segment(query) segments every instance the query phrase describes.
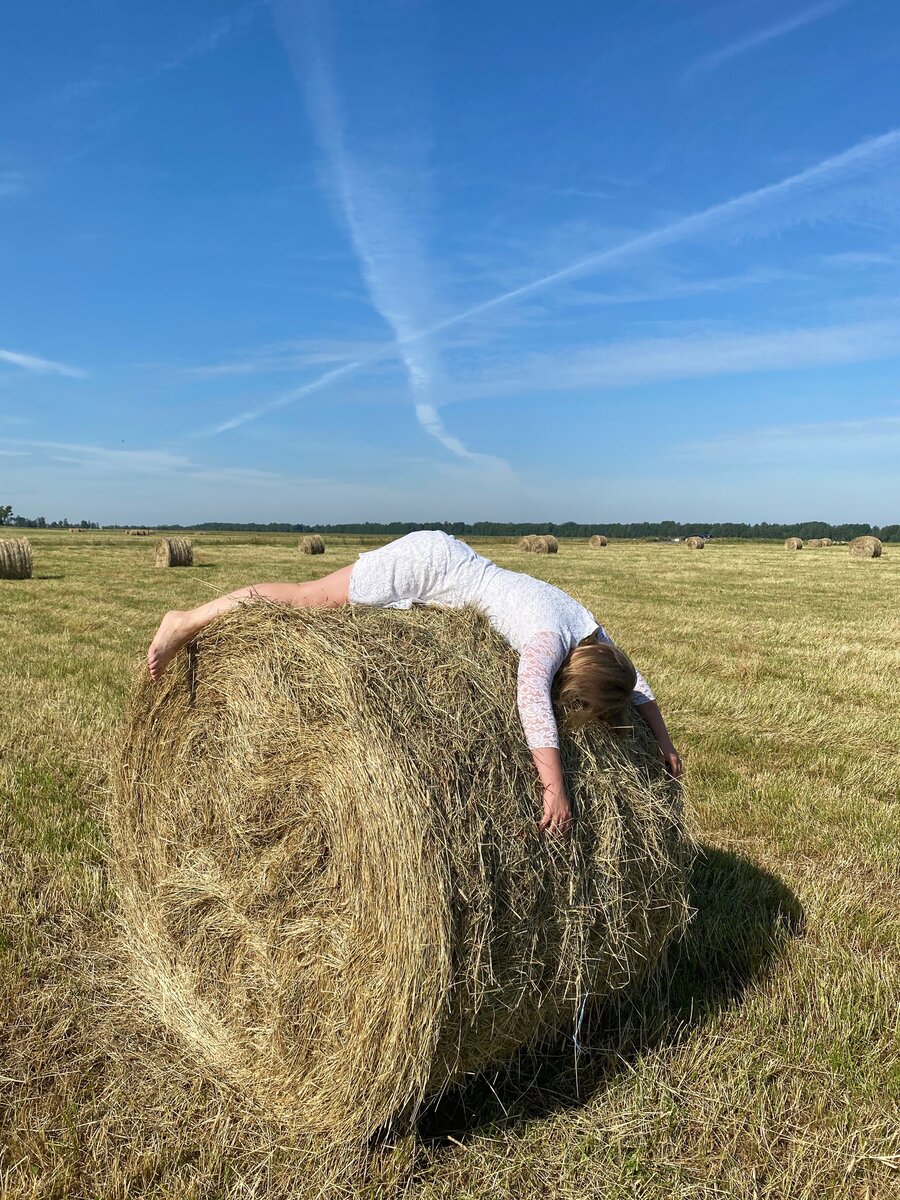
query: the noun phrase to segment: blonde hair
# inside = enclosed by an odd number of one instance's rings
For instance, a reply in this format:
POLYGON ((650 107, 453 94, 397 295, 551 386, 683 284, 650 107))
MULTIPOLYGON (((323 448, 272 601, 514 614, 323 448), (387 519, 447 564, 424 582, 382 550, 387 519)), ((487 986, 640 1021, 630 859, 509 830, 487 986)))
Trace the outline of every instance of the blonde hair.
POLYGON ((558 670, 554 682, 554 695, 567 725, 576 728, 599 720, 613 727, 626 724, 627 707, 635 687, 637 676, 636 669, 628 656, 615 645, 597 641, 595 635, 590 635, 570 651, 558 670))

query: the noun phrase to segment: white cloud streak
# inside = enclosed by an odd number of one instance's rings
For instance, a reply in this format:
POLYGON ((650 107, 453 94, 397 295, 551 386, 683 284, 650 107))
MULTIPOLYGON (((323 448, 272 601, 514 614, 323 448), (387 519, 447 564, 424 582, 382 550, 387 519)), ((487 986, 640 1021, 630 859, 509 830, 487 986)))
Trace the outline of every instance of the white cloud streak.
POLYGON ((86 372, 76 367, 35 356, 3 349, 0 349, 0 362, 4 362, 30 372, 41 374, 54 374, 72 378, 86 378, 86 372))
MULTIPOLYGON (((412 207, 387 177, 390 160, 374 171, 349 150, 338 99, 319 31, 320 4, 315 0, 309 0, 302 10, 307 19, 295 25, 299 6, 278 4, 275 11, 284 43, 302 81, 315 134, 327 161, 330 188, 353 245, 373 306, 393 332, 395 350, 405 368, 417 420, 423 429, 451 453, 476 465, 508 469, 501 460, 469 450, 460 439, 447 433, 438 411, 442 377, 438 353, 428 335, 416 329, 416 321, 435 309, 429 286, 427 258, 412 207)), ((343 373, 357 370, 360 364, 348 364, 343 373)), ((299 395, 309 395, 308 388, 300 388, 299 395)))
POLYGON ((420 329, 398 335, 395 344, 316 379, 253 410, 248 410, 217 427, 215 432, 232 429, 328 386, 332 382, 395 355, 398 347, 407 347, 525 298, 550 290, 559 284, 625 264, 632 259, 684 242, 715 234, 747 232, 745 223, 751 218, 765 218, 765 231, 771 232, 821 216, 831 210, 839 205, 830 192, 841 185, 857 183, 862 177, 896 164, 900 158, 900 127, 862 141, 852 147, 776 183, 757 188, 624 241, 605 250, 576 259, 560 268, 420 329))
POLYGON ((798 29, 815 22, 846 6, 849 0, 823 0, 823 1, 799 12, 795 15, 735 41, 708 55, 699 58, 685 70, 684 79, 716 69, 724 63, 736 57, 784 36, 798 29))

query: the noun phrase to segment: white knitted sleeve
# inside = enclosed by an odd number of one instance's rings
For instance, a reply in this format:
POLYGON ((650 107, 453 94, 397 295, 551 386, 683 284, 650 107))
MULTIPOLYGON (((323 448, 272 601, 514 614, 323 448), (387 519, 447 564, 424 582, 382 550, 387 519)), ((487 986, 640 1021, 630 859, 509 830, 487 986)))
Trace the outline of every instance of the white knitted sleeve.
MULTIPOLYGON (((631 702, 637 706, 656 699, 647 682, 639 672, 637 672, 636 685, 631 697, 631 702)), ((597 640, 610 644, 614 644, 613 640, 602 626, 598 628, 597 636, 597 640)))
POLYGON ((525 644, 520 656, 517 681, 517 703, 528 747, 534 749, 559 746, 559 737, 551 697, 553 679, 567 652, 561 637, 556 633, 545 631, 533 635, 525 644))

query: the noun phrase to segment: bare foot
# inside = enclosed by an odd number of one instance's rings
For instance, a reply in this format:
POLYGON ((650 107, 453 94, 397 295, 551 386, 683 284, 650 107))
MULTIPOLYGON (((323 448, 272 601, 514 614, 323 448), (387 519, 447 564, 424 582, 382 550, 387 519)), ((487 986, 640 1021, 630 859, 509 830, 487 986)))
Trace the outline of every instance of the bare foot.
POLYGON ((189 640, 193 632, 187 620, 188 612, 173 610, 165 614, 148 650, 147 659, 151 679, 155 682, 160 678, 171 660, 182 646, 189 640))

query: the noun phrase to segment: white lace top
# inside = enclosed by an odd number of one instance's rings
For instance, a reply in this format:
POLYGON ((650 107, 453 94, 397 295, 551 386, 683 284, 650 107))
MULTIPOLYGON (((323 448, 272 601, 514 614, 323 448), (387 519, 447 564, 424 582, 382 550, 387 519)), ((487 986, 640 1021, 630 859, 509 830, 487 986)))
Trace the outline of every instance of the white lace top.
MULTIPOLYGON (((534 749, 559 746, 559 737, 551 699, 553 677, 571 649, 595 630, 599 641, 613 642, 591 613, 567 593, 530 575, 503 569, 451 536, 438 531, 422 531, 409 534, 383 547, 360 555, 352 570, 349 591, 350 603, 407 609, 417 602, 453 608, 472 605, 484 612, 492 625, 519 654, 517 704, 529 748, 534 749)), ((637 705, 655 698, 646 682, 639 674, 632 699, 637 705)))

